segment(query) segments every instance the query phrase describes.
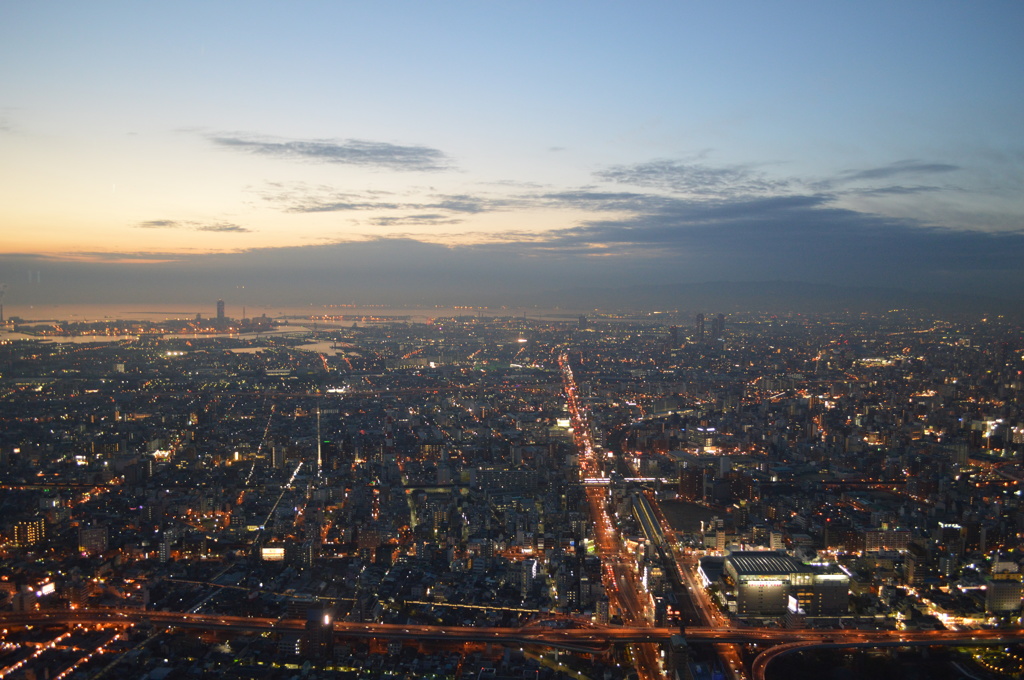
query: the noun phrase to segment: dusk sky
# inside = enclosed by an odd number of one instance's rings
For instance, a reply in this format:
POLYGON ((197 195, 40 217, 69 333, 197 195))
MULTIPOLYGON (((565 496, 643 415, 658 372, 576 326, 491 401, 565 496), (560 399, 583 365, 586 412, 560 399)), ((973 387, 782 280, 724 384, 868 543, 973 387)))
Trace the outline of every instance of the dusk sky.
POLYGON ((7 2, 0 6, 0 271, 8 303, 246 299, 249 303, 360 302, 436 297, 438 303, 568 288, 612 288, 646 284, 778 280, 1024 297, 1024 3, 1018 2, 401 2, 207 2, 7 2))

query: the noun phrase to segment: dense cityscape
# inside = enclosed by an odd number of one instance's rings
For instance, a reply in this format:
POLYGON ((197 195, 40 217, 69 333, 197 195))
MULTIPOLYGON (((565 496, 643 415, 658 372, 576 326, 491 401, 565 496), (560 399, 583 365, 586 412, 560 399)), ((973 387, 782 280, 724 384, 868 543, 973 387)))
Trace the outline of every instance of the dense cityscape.
POLYGON ((0 11, 0 680, 1024 680, 1024 88, 1024 1, 526 2, 208 2, 11 2, 0 11))
POLYGON ((7 317, 0 333, 0 678, 43 680, 118 678, 573 678, 590 680, 818 677, 1022 677, 1024 664, 1021 612, 1024 533, 1024 337, 1017 322, 999 316, 947 319, 907 311, 810 315, 691 311, 516 315, 491 308, 428 318, 338 310, 301 318, 233 318, 220 300, 205 318, 76 322, 7 317))

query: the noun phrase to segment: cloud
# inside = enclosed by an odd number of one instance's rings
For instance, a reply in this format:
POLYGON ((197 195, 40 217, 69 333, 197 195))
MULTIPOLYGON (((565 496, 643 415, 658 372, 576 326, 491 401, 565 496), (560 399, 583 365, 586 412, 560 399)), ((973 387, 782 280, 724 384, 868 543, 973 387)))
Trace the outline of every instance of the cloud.
POLYGON ((390 192, 376 192, 372 191, 360 193, 339 191, 332 187, 324 185, 312 185, 302 182, 287 183, 269 182, 262 188, 254 191, 264 201, 285 212, 298 213, 336 212, 380 209, 394 209, 400 206, 392 200, 381 200, 385 197, 391 196, 390 192))
POLYGON ((436 218, 454 218, 459 215, 475 215, 501 211, 558 208, 605 211, 646 211, 662 199, 651 194, 627 192, 603 192, 586 189, 546 193, 535 190, 541 187, 531 186, 518 193, 504 196, 461 194, 435 194, 424 200, 396 200, 395 194, 390 192, 344 192, 325 186, 311 186, 301 183, 287 185, 280 183, 268 183, 267 187, 257 192, 261 199, 288 213, 352 212, 373 210, 412 213, 403 215, 393 215, 375 222, 379 224, 398 223, 407 218, 423 218, 423 212, 437 213, 436 218))
POLYGON ((440 150, 424 146, 406 146, 387 143, 353 139, 345 140, 320 139, 308 140, 282 140, 275 138, 238 135, 211 135, 207 138, 218 146, 254 154, 282 158, 406 171, 440 171, 452 169, 451 160, 440 150))
MULTIPOLYGON (((403 211, 416 213, 437 212, 455 214, 478 214, 506 209, 519 202, 509 198, 498 198, 460 194, 436 194, 423 201, 397 201, 394 193, 377 191, 357 192, 338 191, 332 187, 322 185, 312 186, 301 182, 289 184, 269 183, 257 193, 261 199, 288 213, 348 212, 373 210, 378 211, 403 211)), ((396 221, 404 217, 417 217, 417 215, 407 215, 388 218, 396 221)))
MULTIPOLYGON (((589 305, 603 306, 601 290, 653 284, 674 285, 699 282, 798 281, 838 286, 889 287, 1024 299, 1024 231, 1001 234, 947 229, 835 207, 828 196, 806 195, 723 201, 653 198, 648 212, 587 221, 572 227, 548 233, 508 232, 489 242, 470 245, 426 243, 413 237, 384 236, 363 241, 248 250, 221 254, 90 253, 77 260, 0 254, 0 268, 17 281, 18 271, 43 271, 44 286, 31 293, 38 300, 184 301, 213 299, 244 284, 248 303, 301 304, 328 302, 423 302, 434 304, 456 301, 513 304, 526 299, 545 300, 544 292, 568 289, 589 290, 589 305), (126 263, 154 262, 142 269, 126 263)), ((424 212, 390 220, 385 224, 444 224, 449 214, 424 212)), ((10 295, 26 302, 30 291, 19 289, 10 295)))
POLYGON ((642 263, 671 263, 678 269, 706 279, 785 278, 863 285, 867 283, 913 287, 938 285, 954 280, 1001 278, 1019 291, 1024 281, 1018 265, 1024 255, 1024 230, 1001 234, 933 227, 914 220, 892 218, 832 206, 831 196, 821 194, 771 197, 723 202, 655 199, 648 212, 611 220, 594 220, 549 234, 540 244, 516 243, 523 251, 563 252, 607 258, 612 255, 642 263))
POLYGON ((251 233, 251 230, 236 224, 228 223, 217 223, 219 224, 202 225, 194 227, 196 231, 227 233, 251 233))
POLYGON ((138 223, 133 227, 143 229, 176 229, 205 232, 228 233, 251 233, 252 230, 236 224, 226 222, 207 224, 201 222, 191 221, 182 221, 163 219, 158 220, 151 220, 138 223))
MULTIPOLYGON (((1022 223, 1014 220, 1004 191, 1004 201, 991 200, 968 211, 957 211, 974 191, 941 178, 954 178, 962 166, 933 160, 905 159, 874 167, 851 169, 826 178, 770 177, 751 165, 714 165, 701 155, 694 161, 664 159, 630 165, 615 166, 594 173, 597 179, 656 190, 661 196, 603 197, 591 190, 548 195, 553 200, 559 198, 582 209, 602 211, 618 210, 649 214, 662 207, 651 207, 656 200, 686 199, 696 204, 743 204, 751 199, 801 196, 878 217, 917 218, 924 224, 957 230, 962 228, 1013 231, 1022 223)), ((987 198, 997 199, 1000 192, 992 190, 987 198)))
POLYGON ((333 201, 291 206, 285 212, 300 213, 335 212, 384 209, 396 209, 401 206, 396 204, 380 203, 364 203, 340 200, 333 201))
POLYGON ((585 189, 570 191, 555 192, 538 195, 534 200, 546 206, 558 206, 584 210, 648 212, 675 200, 650 194, 627 192, 602 192, 585 189))
POLYGON ((391 226, 404 226, 413 225, 417 226, 430 225, 449 225, 461 223, 463 220, 440 214, 418 214, 393 217, 380 217, 372 219, 370 223, 380 226, 390 227, 391 226))
MULTIPOLYGON (((843 171, 832 177, 806 183, 812 190, 829 191, 847 184, 865 183, 870 184, 884 180, 906 177, 934 176, 956 172, 962 168, 960 166, 938 162, 929 162, 912 159, 907 159, 876 167, 843 171)), ((919 193, 930 190, 939 191, 941 187, 907 187, 896 185, 872 187, 867 189, 846 190, 865 195, 900 194, 919 193)))
MULTIPOLYGON (((631 186, 598 185, 559 190, 537 185, 506 184, 504 192, 487 184, 486 191, 445 194, 429 189, 409 189, 407 193, 350 190, 302 183, 269 183, 253 191, 267 204, 289 213, 350 212, 366 226, 363 240, 205 255, 91 254, 88 261, 18 265, 66 267, 63 287, 53 295, 69 295, 94 284, 97 293, 194 294, 197 299, 244 284, 251 300, 339 301, 342 294, 364 300, 472 300, 488 294, 512 303, 517 296, 571 287, 587 291, 655 283, 670 285, 707 281, 799 281, 840 286, 870 286, 995 295, 1024 300, 1024 229, 994 233, 939 226, 934 222, 875 213, 852 204, 851 197, 865 197, 861 204, 911 203, 917 194, 934 203, 934 193, 956 188, 916 185, 915 172, 926 179, 956 170, 947 164, 906 161, 842 174, 861 183, 831 188, 833 181, 816 185, 797 178, 773 180, 748 167, 716 167, 700 162, 660 161, 604 169, 596 177, 631 186), (574 220, 555 231, 530 231, 526 220, 501 234, 473 232, 472 216, 488 212, 562 209, 574 220), (137 273, 123 274, 120 287, 102 283, 111 272, 94 263, 117 261, 155 262, 141 279, 137 273)), ((233 233, 248 230, 231 222, 152 219, 135 227, 233 233)), ((601 305, 598 292, 593 292, 593 305, 601 305)))
POLYGON ((777 193, 786 189, 789 184, 787 180, 771 179, 747 166, 740 165, 716 167, 701 163, 689 163, 665 159, 630 165, 618 165, 595 173, 596 177, 602 180, 696 196, 713 197, 731 197, 777 193))
POLYGON ((902 186, 891 186, 875 188, 857 189, 847 192, 853 194, 863 196, 883 196, 888 195, 892 196, 905 195, 913 195, 941 191, 943 188, 932 186, 914 186, 910 187, 902 186))
POLYGON ((182 224, 173 220, 151 220, 142 222, 136 224, 134 228, 155 229, 165 228, 168 229, 173 229, 182 228, 182 224))
POLYGON ((907 175, 929 175, 953 172, 962 169, 958 166, 944 163, 930 162, 925 162, 918 160, 900 160, 881 167, 847 171, 840 174, 836 181, 843 182, 849 182, 867 180, 889 179, 893 177, 907 175))
POLYGON ((441 195, 436 197, 436 202, 421 205, 425 208, 431 207, 452 212, 461 213, 476 214, 500 210, 510 205, 510 201, 505 199, 492 199, 461 194, 463 195, 441 195))

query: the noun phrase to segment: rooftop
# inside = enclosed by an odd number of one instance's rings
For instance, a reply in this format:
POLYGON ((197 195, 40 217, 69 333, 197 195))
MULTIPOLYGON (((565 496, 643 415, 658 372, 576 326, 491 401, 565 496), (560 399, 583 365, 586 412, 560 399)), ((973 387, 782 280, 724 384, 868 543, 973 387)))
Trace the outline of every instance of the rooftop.
POLYGON ((769 551, 743 551, 730 553, 726 558, 726 562, 731 564, 737 575, 786 575, 807 570, 800 562, 788 556, 769 551))

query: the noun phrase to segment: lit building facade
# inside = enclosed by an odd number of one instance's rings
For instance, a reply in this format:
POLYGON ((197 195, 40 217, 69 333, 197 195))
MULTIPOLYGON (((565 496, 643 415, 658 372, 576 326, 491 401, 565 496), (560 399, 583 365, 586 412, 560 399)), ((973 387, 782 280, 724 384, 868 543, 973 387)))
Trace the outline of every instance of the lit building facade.
POLYGON ((44 517, 37 517, 31 519, 18 521, 14 523, 13 530, 13 539, 12 544, 16 547, 29 547, 37 545, 43 542, 46 536, 46 523, 44 517))
POLYGON ((794 597, 801 610, 809 616, 836 616, 846 613, 849 605, 849 577, 843 572, 833 569, 819 569, 807 566, 786 555, 767 551, 744 551, 727 554, 724 564, 725 578, 734 587, 737 616, 769 617, 782 616, 787 612, 790 597, 794 597))

